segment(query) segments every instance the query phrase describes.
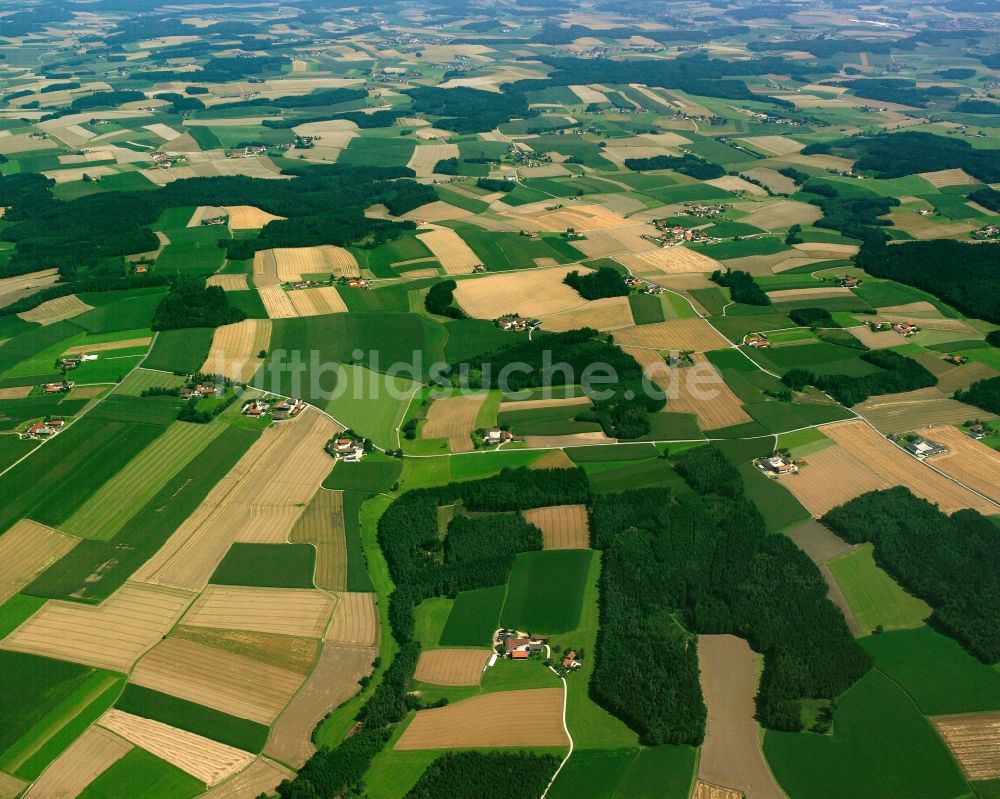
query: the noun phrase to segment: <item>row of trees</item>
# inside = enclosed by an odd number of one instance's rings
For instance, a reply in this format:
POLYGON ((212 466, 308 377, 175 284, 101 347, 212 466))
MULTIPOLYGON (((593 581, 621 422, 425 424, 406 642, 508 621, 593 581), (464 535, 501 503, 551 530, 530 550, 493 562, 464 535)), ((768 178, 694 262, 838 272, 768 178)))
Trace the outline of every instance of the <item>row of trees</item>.
POLYGON ((676 465, 697 493, 673 496, 666 489, 640 489, 596 498, 590 515, 594 545, 604 550, 601 586, 599 642, 591 690, 592 697, 639 732, 645 743, 702 743, 706 714, 700 688, 695 634, 731 633, 746 638, 755 650, 764 654, 764 667, 757 699, 757 718, 768 727, 785 730, 801 730, 801 700, 836 697, 868 670, 872 660, 851 636, 841 613, 826 597, 826 585, 816 566, 785 536, 768 536, 757 508, 743 496, 739 476, 720 451, 707 448, 691 451, 676 465), (721 479, 711 480, 713 469, 721 479))
POLYGON ((950 517, 928 501, 916 497, 904 486, 867 493, 827 513, 822 521, 850 543, 873 542, 876 561, 909 591, 927 602, 934 610, 931 620, 945 632, 955 638, 980 659, 991 664, 1000 661, 1000 530, 986 517, 973 510, 959 510, 950 517))
POLYGON ((866 351, 861 355, 861 359, 879 368, 879 371, 864 375, 819 374, 800 368, 790 370, 782 376, 782 382, 792 390, 800 391, 807 385, 812 385, 825 392, 847 407, 866 401, 870 396, 905 392, 937 385, 937 379, 927 368, 915 360, 887 349, 866 351))
POLYGON ((699 180, 708 180, 723 177, 726 173, 725 169, 717 164, 689 154, 681 156, 666 156, 662 155, 646 158, 633 158, 625 159, 624 164, 628 169, 638 172, 665 169, 671 169, 699 180))

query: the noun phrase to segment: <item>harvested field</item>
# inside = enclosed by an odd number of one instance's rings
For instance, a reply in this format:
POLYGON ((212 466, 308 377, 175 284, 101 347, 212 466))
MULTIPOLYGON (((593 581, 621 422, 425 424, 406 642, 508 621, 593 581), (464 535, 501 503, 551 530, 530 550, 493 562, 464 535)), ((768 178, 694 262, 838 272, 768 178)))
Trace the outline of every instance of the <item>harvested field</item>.
POLYGON ((760 197, 764 197, 768 196, 767 190, 738 176, 727 175, 723 177, 705 181, 706 185, 711 185, 724 190, 734 192, 742 192, 746 194, 760 197))
POLYGON ((792 200, 783 200, 765 205, 741 218, 742 223, 754 226, 764 230, 773 230, 786 228, 795 224, 808 225, 819 219, 822 213, 818 207, 792 200))
POLYGON ((434 174, 434 169, 439 161, 459 157, 460 152, 457 144, 428 144, 415 147, 407 166, 415 172, 416 177, 421 178, 429 177, 434 174))
POLYGON ((271 666, 252 659, 180 638, 167 638, 140 660, 130 678, 132 683, 237 716, 270 725, 303 683, 304 675, 271 666))
POLYGON ((755 180, 761 183, 773 192, 777 194, 793 194, 797 189, 795 183, 789 178, 781 174, 776 170, 765 167, 752 168, 741 173, 746 178, 755 180))
POLYGON ((544 454, 528 467, 531 469, 577 468, 576 466, 563 449, 555 449, 544 454))
POLYGON ((293 291, 287 295, 298 316, 302 317, 315 316, 337 313, 347 312, 348 308, 335 286, 322 286, 322 287, 293 291))
POLYGON ((542 316, 542 327, 546 330, 556 332, 578 329, 584 327, 591 327, 600 331, 617 330, 635 325, 628 296, 624 297, 609 297, 587 302, 583 307, 556 314, 542 316))
POLYGON ((38 323, 45 326, 73 317, 93 309, 90 305, 83 302, 74 294, 46 301, 35 308, 17 314, 18 317, 25 321, 38 323))
POLYGON ((763 136, 743 137, 741 141, 762 152, 780 156, 797 153, 804 149, 805 145, 795 140, 785 136, 777 135, 765 135, 763 136))
POLYGON ((312 543, 316 550, 316 560, 314 582, 318 588, 330 591, 345 590, 347 582, 347 554, 343 510, 343 492, 319 488, 288 536, 291 543, 312 543))
POLYGON ((974 490, 1000 503, 1000 453, 979 441, 972 439, 964 432, 954 427, 940 426, 936 425, 931 428, 918 430, 917 433, 948 447, 949 453, 926 459, 929 464, 974 490))
POLYGON ((370 646, 376 645, 379 638, 379 619, 375 593, 344 592, 339 595, 339 600, 333 612, 333 617, 324 639, 330 643, 370 646))
POLYGON ((226 215, 225 209, 221 207, 209 206, 198 206, 188 221, 186 227, 191 228, 196 227, 200 227, 203 220, 221 217, 226 215))
POLYGON ((543 211, 539 213, 537 208, 528 213, 521 210, 505 214, 518 222, 517 224, 528 230, 539 230, 553 232, 562 232, 571 227, 580 232, 588 233, 592 231, 627 227, 635 224, 613 211, 601 205, 591 204, 568 206, 552 211, 543 211))
POLYGON ((153 337, 145 336, 135 338, 104 343, 85 345, 76 345, 68 348, 62 355, 77 355, 83 353, 107 352, 119 349, 144 347, 150 345, 153 337))
POLYGON ((974 713, 933 717, 931 721, 959 764, 966 776, 971 780, 991 780, 1000 778, 1000 712, 974 713))
POLYGON ((697 779, 691 799, 744 799, 744 794, 740 791, 713 785, 697 779))
POLYGON ((570 85, 568 88, 578 97, 581 103, 586 105, 595 104, 610 103, 608 98, 604 93, 585 85, 570 85))
POLYGON ((176 622, 193 598, 189 592, 129 582, 98 607, 55 600, 49 601, 29 619, 3 640, 1 646, 6 649, 48 656, 127 673, 135 661, 165 635, 176 622))
MULTIPOLYGON (((1000 374, 995 369, 988 365, 980 362, 969 362, 961 366, 949 369, 938 376, 937 389, 947 395, 951 395, 954 391, 969 387, 972 383, 993 378, 1000 374)), ((976 415, 982 416, 983 411, 979 410, 976 415)))
POLYGON ((207 358, 200 371, 206 374, 223 375, 231 380, 246 383, 252 378, 264 361, 256 356, 260 351, 268 349, 271 333, 271 320, 247 319, 237 323, 221 326, 215 329, 212 344, 207 358))
MULTIPOLYGON (((335 277, 352 277, 360 274, 359 266, 354 256, 346 249, 331 245, 297 248, 279 248, 265 252, 271 253, 274 260, 274 269, 279 282, 299 281, 305 275, 329 274, 335 277)), ((255 275, 257 259, 255 256, 255 275)))
POLYGON ((947 397, 937 387, 904 393, 874 397, 852 408, 884 434, 907 432, 930 425, 959 425, 972 418, 994 419, 998 417, 947 397))
POLYGON ((955 185, 974 185, 980 182, 977 179, 969 175, 958 167, 957 169, 949 169, 932 172, 919 173, 919 176, 936 188, 955 185))
POLYGON ((502 402, 499 409, 502 412, 509 412, 525 410, 531 410, 579 405, 590 405, 591 401, 589 397, 585 396, 549 399, 541 399, 505 402, 502 402))
POLYGON ((606 257, 622 254, 626 255, 656 250, 659 246, 644 238, 643 235, 652 235, 656 230, 649 225, 644 223, 627 225, 622 227, 593 231, 587 234, 587 239, 572 242, 574 247, 591 258, 606 257))
POLYGON ((101 727, 105 728, 193 776, 210 787, 248 766, 255 759, 252 754, 160 722, 135 716, 112 708, 97 721, 101 727))
POLYGON ((378 653, 377 648, 326 644, 316 667, 302 688, 275 723, 264 753, 299 768, 316 750, 311 741, 312 732, 327 713, 338 707, 358 692, 360 680, 372 672, 372 664, 378 653))
POLYGON ((53 529, 29 520, 25 519, 16 523, 0 537, 0 605, 16 594, 39 574, 70 551, 79 543, 79 539, 65 535, 53 529))
POLYGON ((0 772, 0 799, 16 799, 21 795, 23 790, 27 787, 28 783, 4 772, 0 772))
POLYGON ((403 219, 418 222, 418 224, 435 223, 447 220, 467 218, 473 214, 469 211, 439 200, 419 207, 403 215, 403 219))
POLYGON ((99 727, 91 726, 61 755, 45 770, 26 795, 29 799, 72 799, 84 791, 96 778, 128 753, 133 747, 131 743, 99 727))
POLYGON ((899 346, 903 343, 900 337, 894 331, 886 331, 874 332, 866 325, 847 328, 847 331, 859 341, 870 349, 885 349, 899 346))
POLYGON ((543 533, 543 549, 585 549, 589 547, 589 520, 586 506, 581 504, 543 507, 523 511, 524 519, 539 528, 543 533))
POLYGON ((295 522, 330 470, 330 459, 322 447, 341 428, 328 417, 312 409, 307 409, 296 419, 268 428, 155 555, 137 571, 136 578, 142 581, 202 590, 233 542, 240 541, 263 543, 284 543, 295 522))
POLYGON ((478 686, 485 666, 491 655, 491 649, 454 649, 448 648, 422 651, 414 675, 415 680, 435 685, 462 686, 478 686))
POLYGON ((288 671, 305 676, 309 674, 321 648, 321 644, 317 639, 277 634, 238 630, 227 630, 179 625, 170 632, 170 638, 193 642, 218 650, 235 654, 288 671))
POLYGON ((42 288, 50 286, 59 280, 59 273, 57 269, 47 269, 19 276, 0 279, 0 306, 6 306, 24 297, 29 296, 42 288))
POLYGON ((202 795, 202 799, 255 799, 262 795, 270 796, 274 794, 277 787, 283 780, 292 780, 294 773, 282 766, 266 758, 258 758, 235 777, 226 781, 214 789, 202 795))
POLYGON ((615 344, 637 347, 668 350, 703 352, 728 346, 728 342, 705 320, 701 318, 671 320, 638 326, 615 332, 615 344))
POLYGON ((842 244, 819 242, 806 242, 793 245, 794 248, 808 253, 819 252, 817 253, 829 254, 831 259, 837 259, 852 256, 857 254, 859 249, 858 245, 848 244, 842 244))
POLYGON ((243 205, 239 206, 229 206, 224 209, 230 218, 228 223, 230 230, 251 230, 263 228, 267 223, 285 218, 271 214, 253 206, 243 205))
POLYGON ((767 292, 768 296, 772 302, 785 302, 801 300, 820 299, 848 296, 854 296, 849 288, 836 287, 826 287, 791 289, 767 292))
POLYGON ((454 293, 455 300, 469 316, 482 319, 494 319, 506 313, 519 313, 524 317, 537 317, 558 313, 580 307, 585 302, 575 290, 562 282, 570 271, 585 271, 579 266, 562 266, 553 268, 533 270, 522 270, 473 279, 460 281, 454 293))
POLYGON ((453 703, 444 707, 419 711, 393 747, 398 750, 490 748, 497 747, 530 747, 563 746, 568 743, 562 724, 563 689, 559 688, 540 689, 497 692, 453 703))
POLYGON ((324 592, 308 589, 291 589, 257 588, 211 585, 202 593, 183 620, 185 625, 231 630, 244 630, 316 638, 322 637, 334 608, 334 600, 324 592))
POLYGON ((711 272, 721 268, 720 263, 711 257, 682 246, 675 246, 627 255, 615 256, 617 260, 633 272, 641 273, 659 271, 668 274, 703 272, 711 272))
POLYGON ((526 447, 532 449, 545 449, 612 444, 616 443, 617 439, 609 438, 602 432, 588 432, 582 433, 559 435, 528 435, 524 437, 526 447))
POLYGON ((298 317, 298 313, 290 298, 290 292, 286 292, 279 284, 258 288, 259 295, 269 318, 274 319, 298 317))
POLYGON ((29 385, 25 386, 6 388, 0 388, 0 400, 21 399, 28 397, 34 389, 36 387, 29 385))
POLYGON ((939 505, 942 511, 950 513, 962 508, 972 508, 987 514, 996 513, 996 506, 918 462, 862 421, 850 421, 824 426, 821 431, 839 446, 829 447, 807 457, 808 466, 781 482, 817 517, 853 498, 868 491, 900 485, 907 487, 915 494, 939 505))
POLYGON ((775 782, 762 753, 759 727, 754 717, 758 678, 758 658, 746 641, 731 635, 703 635, 698 637, 698 657, 701 674, 701 685, 708 711, 706 735, 699 762, 698 779, 711 784, 736 789, 756 799, 785 799, 785 795, 775 782))
POLYGON ((209 277, 206 281, 206 286, 219 286, 225 291, 236 291, 245 290, 249 288, 246 275, 242 274, 217 274, 209 277))
POLYGON ((662 356, 654 349, 624 346, 623 350, 631 355, 643 366, 645 375, 666 393, 668 398, 667 411, 673 413, 692 413, 698 416, 699 427, 704 430, 714 430, 751 421, 752 419, 746 412, 741 401, 724 382, 718 372, 700 352, 692 356, 695 363, 694 367, 688 368, 669 367, 662 356))
POLYGON ((855 547, 844 540, 816 520, 811 520, 788 530, 785 534, 816 563, 820 564, 851 551, 855 547))
POLYGON ((478 413, 487 395, 479 394, 449 397, 434 400, 427 412, 426 421, 421 430, 421 437, 425 439, 447 438, 452 453, 471 452, 473 448, 471 433, 477 426, 476 421, 478 413))
POLYGON ((257 289, 278 286, 281 282, 278 277, 278 270, 276 250, 259 250, 254 254, 253 265, 253 282, 257 289))
POLYGON ((468 274, 473 272, 474 267, 481 264, 480 259, 462 238, 454 231, 448 228, 435 228, 435 229, 418 233, 416 238, 423 242, 432 253, 436 257, 447 274, 468 274))

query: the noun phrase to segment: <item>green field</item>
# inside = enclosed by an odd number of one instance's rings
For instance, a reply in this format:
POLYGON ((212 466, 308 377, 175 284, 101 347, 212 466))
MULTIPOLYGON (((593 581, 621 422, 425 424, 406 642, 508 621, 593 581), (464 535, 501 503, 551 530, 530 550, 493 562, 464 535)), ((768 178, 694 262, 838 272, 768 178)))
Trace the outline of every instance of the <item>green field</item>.
POLYGON ((252 753, 259 753, 266 743, 270 731, 266 725, 230 715, 207 707, 137 685, 129 684, 115 704, 116 708, 131 714, 155 720, 252 753))
POLYGON ((219 239, 229 238, 228 228, 223 226, 200 226, 196 227, 170 230, 169 234, 170 244, 165 247, 156 260, 155 269, 156 273, 175 272, 213 273, 222 266, 225 251, 218 246, 219 239))
POLYGON ((140 748, 136 747, 101 774, 79 795, 76 799, 121 799, 125 797, 132 799, 191 799, 205 791, 206 786, 183 771, 140 748))
POLYGON ((690 747, 665 745, 651 748, 595 749, 576 750, 560 774, 548 795, 554 799, 673 799, 687 799, 692 788, 698 751, 690 747))
POLYGON ((282 588, 314 588, 313 580, 316 550, 311 544, 280 544, 234 543, 216 569, 209 582, 213 584, 282 588))
POLYGON ((568 632, 576 628, 579 622, 588 571, 593 554, 590 550, 554 550, 539 552, 526 552, 518 555, 509 580, 506 600, 500 616, 503 626, 545 634, 568 632))
POLYGON ((456 230, 490 271, 503 271, 536 267, 535 258, 552 258, 558 263, 567 263, 582 260, 586 257, 559 236, 540 236, 536 238, 529 238, 516 233, 498 233, 471 227, 463 227, 456 230))
POLYGON ((43 599, 16 593, 0 606, 0 641, 19 626, 38 610, 44 603, 43 599))
POLYGON ((969 789, 950 753, 911 699, 893 681, 874 669, 838 700, 832 735, 767 731, 764 740, 764 752, 778 782, 791 797, 808 797, 812 799, 884 799, 889 796, 913 799, 944 799, 968 796, 969 789))
POLYGON ((751 463, 743 463, 737 467, 743 479, 745 494, 754 501, 764 520, 766 528, 769 532, 781 531, 811 518, 811 514, 779 481, 771 479, 763 474, 751 463))
POLYGON ((575 421, 575 417, 590 410, 589 404, 561 406, 506 412, 501 412, 498 416, 498 423, 508 425, 515 435, 559 435, 589 432, 599 432, 603 429, 599 423, 590 421, 575 421))
POLYGON ((450 616, 456 600, 446 597, 435 597, 425 600, 418 605, 414 612, 415 622, 415 632, 414 636, 424 649, 430 649, 437 648, 440 644, 443 632, 450 616))
POLYGON ((200 369, 207 357, 214 334, 214 328, 189 328, 185 329, 160 331, 149 354, 142 364, 144 368, 172 372, 191 374, 200 369))
POLYGON ((357 463, 336 462, 330 474, 323 482, 323 487, 328 489, 379 492, 388 491, 398 479, 402 470, 401 462, 394 458, 389 458, 377 453, 373 453, 357 463))
POLYGON ((139 397, 144 390, 154 387, 171 388, 181 388, 185 383, 184 377, 160 371, 154 371, 147 369, 136 369, 117 387, 116 392, 120 394, 139 397))
POLYGON ((870 632, 880 626, 885 630, 915 628, 921 626, 931 612, 931 608, 923 601, 909 594, 874 562, 872 544, 865 543, 848 553, 830 561, 828 565, 843 593, 862 631, 870 632))
POLYGON ((478 646, 488 644, 492 635, 498 627, 507 589, 505 584, 493 587, 461 592, 457 595, 440 637, 440 646, 478 646))

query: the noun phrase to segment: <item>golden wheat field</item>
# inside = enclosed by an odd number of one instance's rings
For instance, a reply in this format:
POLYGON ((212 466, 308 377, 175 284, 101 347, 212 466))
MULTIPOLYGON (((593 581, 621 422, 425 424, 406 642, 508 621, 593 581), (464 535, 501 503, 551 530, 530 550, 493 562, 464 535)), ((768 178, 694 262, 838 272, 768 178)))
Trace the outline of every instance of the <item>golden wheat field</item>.
POLYGON ((99 727, 91 726, 47 768, 31 788, 30 795, 33 799, 61 799, 78 796, 101 774, 132 750, 132 744, 120 737, 99 727))
POLYGON ((634 326, 635 323, 628 297, 610 297, 589 301, 582 307, 555 314, 542 316, 542 327, 547 331, 558 332, 590 327, 600 331, 611 331, 634 326))
POLYGON ((252 274, 254 286, 259 289, 280 285, 275 250, 259 250, 254 254, 252 274))
POLYGON ((476 427, 476 421, 479 410, 486 398, 485 394, 448 397, 434 400, 427 412, 426 421, 421 430, 421 437, 426 439, 447 438, 450 451, 454 453, 473 451, 471 433, 476 427))
POLYGON ((485 666, 491 654, 491 650, 485 649, 446 648, 442 649, 426 650, 421 652, 414 676, 416 680, 434 685, 465 686, 478 685, 485 666))
POLYGON ((525 520, 542 530, 544 549, 584 549, 589 547, 589 519, 586 506, 581 504, 552 506, 526 510, 522 513, 525 520))
POLYGON ((224 210, 228 213, 229 219, 228 223, 230 230, 251 230, 263 228, 268 222, 284 219, 283 217, 271 214, 253 206, 242 205, 238 206, 227 206, 224 210))
POLYGON ((328 274, 334 277, 354 277, 361 273, 355 256, 344 248, 330 245, 295 248, 278 248, 267 252, 272 253, 275 264, 275 274, 280 282, 298 281, 306 275, 315 275, 328 274))
POLYGON ((315 638, 321 638, 329 622, 336 601, 327 594, 313 589, 284 589, 210 585, 199 597, 183 620, 184 625, 231 630, 243 630, 315 638))
POLYGON ((0 536, 0 605, 16 594, 43 571, 65 555, 79 543, 79 539, 66 535, 38 523, 26 519, 19 521, 0 536))
POLYGON ((411 156, 407 166, 414 171, 417 178, 428 177, 434 174, 435 167, 439 161, 459 157, 460 153, 457 144, 443 143, 445 144, 436 144, 418 145, 411 156))
POLYGON ((299 315, 290 298, 291 292, 287 292, 278 284, 258 288, 259 295, 269 318, 274 319, 294 318, 299 315))
POLYGON ((50 601, 0 643, 2 648, 77 662, 127 673, 135 661, 165 635, 183 613, 194 597, 192 592, 128 582, 98 607, 56 600, 50 601))
POLYGON ((271 796, 276 793, 277 786, 284 780, 291 780, 294 776, 294 772, 267 758, 260 757, 231 779, 225 781, 207 793, 202 795, 202 799, 255 799, 261 795, 271 796))
POLYGON ((79 315, 94 308, 81 300, 74 294, 66 296, 46 301, 31 310, 21 312, 16 315, 26 322, 33 322, 46 326, 79 315))
POLYGON ((586 272, 585 268, 577 266, 561 266, 544 269, 521 270, 460 281, 454 293, 456 303, 471 317, 483 319, 494 319, 509 313, 517 313, 524 317, 539 317, 576 308, 586 303, 575 290, 562 282, 570 271, 586 272))
POLYGON ((316 550, 314 582, 318 588, 330 591, 345 590, 347 581, 347 550, 344 523, 342 492, 319 488, 289 534, 289 542, 312 544, 316 550))
POLYGON ((649 251, 615 256, 617 260, 633 272, 642 273, 658 271, 667 274, 702 272, 712 272, 721 268, 721 264, 709 256, 683 246, 665 247, 649 251))
POLYGON ((288 292, 287 296, 291 303, 297 316, 305 317, 348 312, 348 307, 335 286, 323 286, 316 288, 312 288, 288 292))
POLYGON ((441 265, 447 274, 470 274, 477 265, 481 264, 481 260, 462 238, 454 231, 448 228, 434 228, 436 229, 421 232, 417 234, 417 239, 424 243, 441 265))
POLYGON ((246 274, 216 274, 208 277, 206 280, 206 286, 217 286, 221 288, 225 291, 240 291, 249 289, 246 274))
POLYGON ((343 592, 338 595, 339 598, 333 612, 332 620, 326 632, 325 641, 332 643, 365 646, 372 646, 377 643, 379 635, 379 620, 375 594, 360 592, 343 592))
POLYGON ((216 328, 207 358, 200 370, 204 374, 222 375, 234 381, 245 383, 251 379, 263 362, 257 353, 268 350, 272 327, 270 319, 247 319, 240 322, 216 328))
POLYGON ((239 655, 184 639, 171 637, 163 641, 140 660, 130 677, 132 683, 236 716, 268 724, 274 720, 302 684, 305 676, 239 655))
POLYGON ((703 318, 690 318, 664 321, 616 331, 615 342, 620 345, 666 350, 704 352, 728 346, 728 342, 703 318))
POLYGON ((991 780, 1000 778, 1000 712, 987 712, 933 717, 931 721, 952 753, 966 775, 971 780, 991 780))
POLYGON ((979 441, 972 439, 964 432, 954 427, 936 425, 915 432, 947 447, 950 451, 946 454, 932 457, 926 461, 947 475, 958 480, 978 492, 1000 503, 1000 453, 979 441))

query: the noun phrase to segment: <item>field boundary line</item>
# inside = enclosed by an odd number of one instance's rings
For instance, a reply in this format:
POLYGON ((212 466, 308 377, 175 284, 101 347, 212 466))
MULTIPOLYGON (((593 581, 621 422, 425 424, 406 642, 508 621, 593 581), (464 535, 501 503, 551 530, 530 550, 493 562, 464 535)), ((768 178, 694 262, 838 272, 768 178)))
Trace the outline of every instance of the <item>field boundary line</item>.
POLYGON ((540 799, 546 799, 549 792, 560 773, 574 752, 574 742, 566 721, 568 698, 568 685, 565 677, 558 674, 552 666, 547 667, 555 674, 560 677, 563 684, 563 696, 562 725, 565 733, 569 741, 569 750, 556 770, 541 796, 540 799))

